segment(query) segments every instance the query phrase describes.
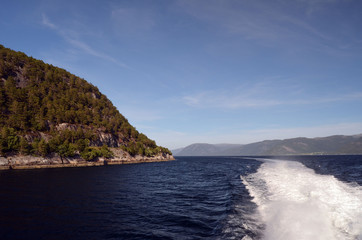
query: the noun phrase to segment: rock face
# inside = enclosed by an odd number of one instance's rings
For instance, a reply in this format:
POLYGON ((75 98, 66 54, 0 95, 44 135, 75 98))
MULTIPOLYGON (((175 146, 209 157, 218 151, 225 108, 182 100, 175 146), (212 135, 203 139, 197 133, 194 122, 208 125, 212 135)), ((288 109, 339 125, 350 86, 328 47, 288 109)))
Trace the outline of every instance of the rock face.
POLYGON ((1 157, 0 158, 0 167, 4 166, 8 166, 9 164, 9 160, 7 158, 1 157))
POLYGON ((101 131, 97 131, 96 134, 96 140, 92 141, 91 140, 91 145, 98 146, 106 145, 112 147, 119 147, 119 141, 118 137, 109 133, 105 133, 101 131))

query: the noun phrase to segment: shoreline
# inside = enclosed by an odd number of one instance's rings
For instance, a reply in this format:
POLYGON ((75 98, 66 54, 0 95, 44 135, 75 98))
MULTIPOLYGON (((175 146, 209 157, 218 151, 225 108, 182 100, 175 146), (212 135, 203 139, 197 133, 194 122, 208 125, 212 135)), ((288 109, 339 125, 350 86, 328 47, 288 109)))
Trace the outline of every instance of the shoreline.
POLYGON ((147 159, 149 160, 133 161, 114 161, 106 162, 108 161, 102 162, 97 162, 77 163, 53 164, 30 165, 12 165, 0 166, 0 171, 3 170, 12 170, 31 169, 37 169, 58 168, 63 168, 84 167, 105 166, 117 165, 134 164, 144 163, 159 162, 173 161, 175 159, 167 159, 163 160, 157 159, 147 159))
POLYGON ((153 157, 147 157, 139 155, 133 156, 126 155, 120 156, 118 154, 113 158, 109 159, 99 158, 94 161, 86 161, 81 158, 61 158, 58 156, 44 157, 16 155, 8 157, 0 157, 0 170, 8 170, 31 169, 56 168, 81 167, 107 166, 110 165, 135 164, 140 163, 157 162, 172 161, 176 159, 173 156, 168 154, 160 154, 153 157))

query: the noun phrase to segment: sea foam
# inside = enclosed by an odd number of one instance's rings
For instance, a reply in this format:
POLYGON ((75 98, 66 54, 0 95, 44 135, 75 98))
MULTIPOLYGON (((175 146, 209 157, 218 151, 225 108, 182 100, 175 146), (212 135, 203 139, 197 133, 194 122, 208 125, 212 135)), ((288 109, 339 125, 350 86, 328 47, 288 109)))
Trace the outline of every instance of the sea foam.
POLYGON ((350 240, 362 240, 362 189, 360 185, 344 183, 329 175, 319 175, 299 162, 278 160, 264 160, 264 162, 260 167, 256 173, 246 176, 241 176, 242 180, 258 207, 257 215, 260 216, 260 224, 264 225, 263 239, 270 240, 328 240, 337 240, 343 239, 350 240))

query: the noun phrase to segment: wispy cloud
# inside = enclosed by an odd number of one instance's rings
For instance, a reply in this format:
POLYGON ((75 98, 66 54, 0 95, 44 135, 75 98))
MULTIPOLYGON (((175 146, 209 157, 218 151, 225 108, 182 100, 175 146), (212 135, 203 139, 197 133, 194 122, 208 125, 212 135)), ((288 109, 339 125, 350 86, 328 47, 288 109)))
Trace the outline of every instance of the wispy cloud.
POLYGON ((221 89, 215 90, 203 91, 192 94, 186 95, 182 97, 182 102, 187 105, 194 107, 203 108, 235 109, 246 108, 252 108, 269 107, 283 104, 282 100, 275 97, 279 95, 280 92, 288 92, 293 94, 299 91, 299 87, 291 83, 288 85, 284 85, 282 80, 278 80, 278 77, 272 77, 262 81, 251 83, 246 83, 226 89, 220 90, 221 89))
POLYGON ((111 18, 116 32, 124 36, 125 34, 130 35, 142 35, 147 32, 154 28, 155 24, 155 17, 153 13, 150 9, 140 8, 136 9, 130 8, 118 7, 111 10, 111 18))
POLYGON ((227 1, 217 1, 209 0, 206 5, 204 1, 179 1, 179 3, 185 10, 187 12, 196 18, 213 23, 222 27, 231 33, 240 34, 247 38, 270 40, 284 38, 292 35, 300 35, 299 31, 301 28, 314 35, 323 36, 323 34, 300 18, 287 13, 286 9, 279 9, 283 6, 282 1, 280 4, 276 5, 267 1, 260 2, 260 1, 237 2, 227 1))
POLYGON ((238 90, 204 91, 193 94, 183 96, 181 101, 185 104, 192 107, 201 108, 229 109, 254 108, 261 108, 284 105, 302 105, 325 104, 338 102, 355 101, 362 101, 362 92, 355 92, 347 94, 343 94, 334 96, 306 97, 301 98, 297 96, 290 96, 284 97, 288 91, 283 94, 284 89, 279 90, 263 88, 243 89, 238 88, 238 90))
POLYGON ((338 95, 330 97, 328 96, 316 98, 302 99, 298 100, 298 99, 290 101, 289 104, 318 104, 329 103, 340 102, 357 101, 361 101, 362 99, 362 92, 353 92, 353 93, 338 95))
POLYGON ((52 29, 56 30, 58 29, 56 25, 50 22, 48 18, 45 14, 42 14, 42 24, 52 29))
POLYGON ((237 94, 226 91, 221 92, 213 91, 205 91, 192 95, 184 96, 182 99, 183 102, 188 105, 193 107, 206 108, 211 108, 232 109, 247 108, 264 107, 268 107, 282 104, 283 103, 277 100, 258 98, 245 97, 242 93, 237 94))
POLYGON ((305 8, 305 12, 309 15, 317 13, 319 11, 325 7, 331 4, 344 1, 346 0, 298 0, 298 2, 303 4, 305 8))
MULTIPOLYGON (((315 24, 310 15, 315 14, 321 9, 326 10, 328 6, 339 1, 331 0, 324 1, 320 0, 315 1, 311 0, 302 0, 297 3, 289 1, 278 1, 278 5, 270 1, 219 1, 215 0, 203 1, 196 1, 180 0, 179 4, 183 10, 195 18, 217 27, 223 31, 223 34, 228 33, 233 36, 241 37, 241 41, 244 39, 257 41, 260 45, 277 47, 286 50, 306 50, 323 51, 326 53, 335 55, 345 53, 344 44, 340 44, 341 32, 346 33, 345 27, 342 31, 336 31, 324 28, 315 24)), ((347 41, 353 43, 355 39, 347 38, 343 38, 345 43, 347 41)), ((336 26, 335 30, 342 26, 336 26)))
POLYGON ((95 49, 90 46, 85 42, 79 39, 79 32, 69 29, 63 28, 50 21, 48 17, 44 14, 42 14, 42 24, 47 27, 53 30, 54 31, 73 47, 89 55, 91 55, 102 59, 113 63, 123 68, 131 69, 130 68, 130 67, 122 62, 121 62, 109 55, 95 49))

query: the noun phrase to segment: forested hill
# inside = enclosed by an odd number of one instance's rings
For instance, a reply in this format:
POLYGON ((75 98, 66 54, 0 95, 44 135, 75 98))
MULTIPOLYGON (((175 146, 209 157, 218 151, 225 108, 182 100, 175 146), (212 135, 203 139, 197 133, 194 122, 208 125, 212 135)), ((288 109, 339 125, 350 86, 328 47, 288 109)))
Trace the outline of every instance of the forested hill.
POLYGON ((109 99, 99 91, 97 87, 63 69, 51 65, 27 56, 21 52, 17 52, 0 45, 0 156, 4 156, 17 154, 46 156, 50 154, 56 154, 67 157, 80 156, 86 160, 90 160, 98 156, 108 157, 112 154, 108 147, 120 148, 132 155, 152 156, 162 153, 171 153, 168 149, 156 145, 155 141, 151 140, 131 126, 127 120, 113 105, 109 99))

